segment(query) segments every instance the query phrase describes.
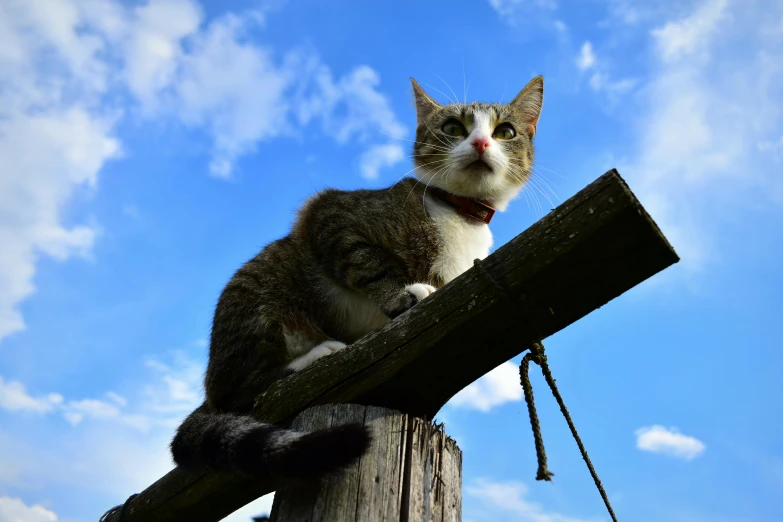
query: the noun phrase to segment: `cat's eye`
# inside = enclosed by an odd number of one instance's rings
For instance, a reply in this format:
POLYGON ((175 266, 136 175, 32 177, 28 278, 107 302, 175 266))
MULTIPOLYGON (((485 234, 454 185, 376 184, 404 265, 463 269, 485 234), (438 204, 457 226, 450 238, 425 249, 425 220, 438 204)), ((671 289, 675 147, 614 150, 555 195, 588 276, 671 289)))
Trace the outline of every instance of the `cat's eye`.
POLYGON ((496 127, 493 134, 493 138, 500 140, 508 140, 513 139, 517 135, 516 131, 512 125, 508 123, 502 123, 496 127))
POLYGON ((449 119, 442 127, 442 132, 448 136, 453 137, 463 137, 467 136, 467 132, 464 126, 458 121, 454 119, 449 119))

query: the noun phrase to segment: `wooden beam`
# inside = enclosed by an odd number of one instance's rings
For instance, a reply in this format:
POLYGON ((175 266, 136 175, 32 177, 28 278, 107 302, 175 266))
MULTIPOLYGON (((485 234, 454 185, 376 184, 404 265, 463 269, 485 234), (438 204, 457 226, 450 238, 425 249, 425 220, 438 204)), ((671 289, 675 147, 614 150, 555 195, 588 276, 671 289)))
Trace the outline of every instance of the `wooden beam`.
MULTIPOLYGON (((679 260, 672 247, 615 170, 609 171, 483 261, 398 318, 354 343, 350 348, 320 360, 307 369, 278 382, 259 398, 254 414, 262 420, 284 424, 305 408, 325 403, 355 403, 395 409, 416 416, 431 418, 454 394, 496 366, 525 350, 530 344, 554 334, 658 272, 679 260)), ((272 489, 269 484, 249 482, 230 475, 191 475, 175 469, 126 504, 125 522, 159 522, 179 520, 213 522, 272 489)))

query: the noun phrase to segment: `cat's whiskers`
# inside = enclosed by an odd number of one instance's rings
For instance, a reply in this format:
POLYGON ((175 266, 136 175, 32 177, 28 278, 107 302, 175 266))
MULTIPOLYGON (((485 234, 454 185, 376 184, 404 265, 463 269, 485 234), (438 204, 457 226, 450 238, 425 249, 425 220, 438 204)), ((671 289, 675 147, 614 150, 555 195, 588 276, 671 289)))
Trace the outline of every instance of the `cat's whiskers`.
POLYGON ((436 75, 446 86, 451 92, 453 95, 455 100, 454 103, 458 103, 458 97, 454 91, 446 81, 438 75, 436 73, 436 75))
MULTIPOLYGON (((552 201, 546 193, 547 191, 552 194, 557 201, 562 202, 562 200, 548 182, 544 173, 538 170, 539 165, 535 164, 530 168, 530 179, 535 181, 543 195, 548 199, 551 205, 552 201)), ((519 165, 523 170, 525 166, 519 158, 509 158, 512 164, 519 165)))
POLYGON ((448 95, 442 91, 431 85, 425 83, 425 86, 439 93, 445 97, 450 103, 454 104, 459 103, 457 99, 453 99, 448 95))
POLYGON ((520 192, 525 199, 529 211, 533 211, 530 200, 524 186, 523 187, 520 192))
POLYGON ((461 58, 462 69, 463 75, 463 103, 468 103, 466 102, 467 98, 467 91, 465 87, 465 74, 464 57, 464 53, 461 58))
POLYGON ((410 156, 408 156, 412 159, 417 157, 430 156, 449 156, 452 154, 448 153, 438 153, 418 154, 415 153, 410 156))
MULTIPOLYGON (((431 176, 425 188, 425 194, 427 188, 432 180, 442 171, 449 167, 448 163, 445 164, 438 167, 434 174, 430 172, 431 176)), ((403 206, 405 206, 410 196, 419 183, 418 179, 417 182, 406 197, 405 201, 403 206)))
POLYGON ((445 142, 435 133, 432 130, 429 126, 426 121, 422 121, 427 128, 432 136, 436 138, 439 141, 450 151, 452 147, 451 144, 445 142))
POLYGON ((541 213, 540 217, 546 214, 541 206, 539 199, 536 193, 541 194, 544 198, 549 204, 552 210, 556 205, 549 196, 542 186, 539 179, 538 179, 533 172, 529 172, 526 187, 528 186, 532 193, 532 195, 536 195, 536 200, 541 213))
POLYGON ((394 139, 400 140, 431 147, 436 150, 439 150, 447 153, 450 149, 449 147, 444 147, 439 145, 422 142, 416 140, 412 140, 396 136, 391 135, 379 130, 380 133, 385 135, 394 139))
POLYGON ((562 202, 562 200, 557 194, 547 181, 545 176, 539 171, 533 171, 536 176, 537 182, 540 184, 550 192, 558 202, 562 202))
POLYGON ((422 195, 422 203, 424 206, 425 210, 427 209, 425 199, 427 189, 429 185, 437 176, 441 175, 445 176, 453 170, 454 166, 453 163, 448 170, 439 170, 435 175, 431 177, 429 182, 428 182, 422 195))
POLYGON ((537 189, 547 201, 550 205, 550 209, 555 209, 556 205, 542 187, 539 179, 535 178, 535 176, 531 176, 530 181, 531 185, 537 189))
POLYGON ((532 181, 533 177, 531 172, 523 170, 522 166, 517 166, 512 161, 509 165, 509 169, 524 178, 526 178, 526 182, 521 191, 521 193, 527 198, 529 190, 530 192, 530 196, 534 203, 535 210, 532 209, 539 217, 543 215, 543 209, 539 200, 534 190, 537 186, 532 181))
POLYGON ((525 199, 529 210, 535 213, 535 211, 531 204, 532 195, 528 196, 528 182, 530 178, 530 173, 523 168, 517 165, 512 161, 516 158, 509 157, 510 162, 507 168, 510 172, 519 177, 523 182, 522 188, 520 189, 520 193, 525 199))
MULTIPOLYGON (((538 186, 542 193, 550 193, 554 197, 557 202, 562 202, 562 200, 557 193, 548 182, 546 175, 542 172, 534 165, 531 169, 531 176, 532 178, 538 186)), ((552 203, 551 199, 549 198, 547 194, 543 194, 550 200, 550 203, 552 203)))
POLYGON ((442 169, 437 172, 434 176, 432 176, 426 185, 422 196, 422 201, 424 200, 424 196, 426 196, 426 192, 430 184, 440 175, 442 175, 454 168, 453 164, 449 165, 445 165, 451 169, 444 170, 442 169))
MULTIPOLYGON (((441 163, 449 160, 447 158, 443 159, 436 160, 422 165, 415 166, 411 169, 403 174, 387 191, 391 191, 394 187, 398 183, 409 173, 414 171, 418 168, 426 166, 441 163)), ((414 187, 415 189, 415 184, 414 187)))
POLYGON ((534 162, 534 167, 538 167, 548 171, 551 173, 564 179, 566 179, 567 178, 563 175, 551 169, 544 166, 537 162, 535 164, 534 162))
POLYGON ((539 200, 537 195, 530 184, 526 184, 523 188, 523 192, 524 191, 528 192, 530 197, 533 202, 533 211, 536 217, 538 218, 542 217, 542 213, 543 211, 539 200))
MULTIPOLYGON (((553 174, 565 180, 565 176, 561 175, 561 174, 538 163, 533 163, 530 167, 531 171, 536 171, 540 176, 546 178, 547 174, 543 172, 544 170, 551 174, 553 174)), ((515 160, 520 161, 519 159, 515 158, 515 160)))

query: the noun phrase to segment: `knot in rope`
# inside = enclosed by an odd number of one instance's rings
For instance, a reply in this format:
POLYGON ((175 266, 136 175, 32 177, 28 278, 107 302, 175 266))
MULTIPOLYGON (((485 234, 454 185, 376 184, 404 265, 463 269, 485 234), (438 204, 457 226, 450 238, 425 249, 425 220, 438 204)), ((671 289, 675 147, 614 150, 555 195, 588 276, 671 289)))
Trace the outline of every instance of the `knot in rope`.
POLYGON ((537 365, 541 366, 547 362, 547 357, 542 343, 538 342, 532 345, 529 349, 529 355, 531 356, 531 360, 537 364, 537 365))

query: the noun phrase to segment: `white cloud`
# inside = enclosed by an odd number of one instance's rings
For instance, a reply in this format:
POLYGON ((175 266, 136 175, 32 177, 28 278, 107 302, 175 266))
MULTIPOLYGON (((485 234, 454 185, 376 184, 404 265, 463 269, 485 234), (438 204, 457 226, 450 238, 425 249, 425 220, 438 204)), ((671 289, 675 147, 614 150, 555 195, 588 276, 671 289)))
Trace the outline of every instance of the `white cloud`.
POLYGON ((0 338, 25 328, 25 323, 16 305, 35 291, 33 280, 37 258, 43 254, 62 260, 72 256, 84 256, 89 253, 96 235, 96 229, 88 225, 69 226, 62 220, 67 203, 78 188, 94 186, 103 163, 119 153, 119 143, 109 136, 112 123, 106 119, 93 116, 82 108, 54 109, 34 115, 5 111, 0 106, 0 157, 4 158, 0 171, 0 206, 3 210, 0 226, 0 244, 4 244, 0 256, 0 338))
POLYGON ((17 381, 6 382, 0 376, 0 408, 14 412, 21 411, 25 411, 37 413, 46 413, 52 411, 55 407, 63 402, 63 398, 61 395, 52 393, 38 398, 34 398, 28 394, 24 385, 17 381))
POLYGON ((7 522, 56 522, 58 519, 57 514, 40 505, 27 506, 21 499, 4 496, 0 496, 0 521, 7 522))
POLYGON ((541 8, 549 10, 553 10, 557 8, 557 0, 528 0, 489 0, 490 6, 502 16, 509 16, 513 14, 520 8, 528 8, 532 7, 541 8))
POLYGON ((399 145, 393 144, 387 144, 385 145, 377 145, 372 147, 361 156, 360 161, 360 169, 362 174, 366 179, 373 180, 379 178, 379 172, 383 167, 392 166, 402 161, 405 155, 403 148, 399 145))
MULTIPOLYGON (((626 24, 632 24, 638 21, 641 17, 639 12, 637 3, 626 0, 611 0, 609 3, 609 10, 612 17, 621 21, 626 24)), ((609 25, 608 21, 602 25, 607 26, 609 25)))
POLYGON ((652 425, 654 426, 640 428, 635 432, 637 439, 636 444, 638 449, 644 451, 663 454, 687 460, 691 460, 699 456, 705 451, 706 447, 704 443, 693 437, 681 434, 678 429, 673 427, 668 429, 660 425, 652 425))
POLYGON ((476 520, 492 521, 502 519, 507 519, 509 515, 514 516, 513 520, 520 522, 585 522, 585 519, 580 519, 545 510, 540 504, 527 500, 528 492, 527 486, 523 483, 514 481, 502 482, 497 482, 485 479, 479 479, 465 488, 467 495, 474 497, 482 503, 483 509, 480 514, 475 515, 476 520))
POLYGON ((185 356, 182 352, 174 352, 173 357, 173 364, 165 364, 157 360, 148 360, 146 364, 152 373, 152 379, 143 387, 138 402, 129 406, 127 399, 113 392, 107 392, 104 399, 90 398, 66 401, 59 393, 52 393, 37 398, 30 395, 23 384, 17 381, 6 381, 0 376, 0 408, 14 412, 24 412, 45 413, 60 412, 65 420, 73 426, 77 426, 87 419, 94 420, 113 420, 146 433, 154 426, 161 426, 167 428, 175 427, 182 416, 193 410, 202 402, 201 381, 203 374, 203 365, 198 361, 185 356))
POLYGON ((120 410, 116 405, 96 399, 85 399, 78 401, 72 401, 66 404, 64 416, 67 421, 73 425, 79 424, 85 417, 101 419, 116 418, 120 416, 120 410))
POLYGON ((510 26, 519 28, 534 25, 546 30, 550 30, 561 39, 566 36, 567 27, 561 19, 557 18, 558 0, 488 0, 489 6, 495 11, 502 22, 510 26))
POLYGON ((577 68, 584 73, 590 73, 588 83, 594 91, 601 91, 611 94, 622 94, 627 92, 634 88, 637 83, 636 79, 626 78, 614 81, 606 71, 606 64, 598 61, 591 41, 585 41, 580 49, 580 51, 575 61, 577 68))
POLYGON ((108 392, 104 395, 111 401, 121 406, 125 406, 127 404, 127 400, 123 397, 113 392, 108 392))
POLYGON ((518 401, 524 396, 520 383, 518 369, 515 365, 509 362, 505 362, 459 392, 447 404, 457 408, 473 409, 486 412, 495 407, 511 401, 518 401))
POLYGON ((778 140, 774 141, 772 140, 768 140, 758 143, 757 147, 759 151, 771 153, 772 156, 776 162, 783 160, 783 135, 778 140))
POLYGON ((0 155, 3 159, 0 175, 0 243, 4 246, 0 252, 0 338, 25 328, 24 321, 16 305, 35 291, 33 280, 37 258, 46 255, 59 259, 88 255, 97 232, 93 225, 67 223, 63 218, 68 202, 77 190, 94 187, 101 167, 120 153, 119 142, 111 135, 115 116, 95 109, 93 102, 107 86, 107 68, 98 55, 103 49, 103 42, 88 25, 82 27, 84 4, 68 1, 43 0, 39 2, 8 0, 0 10, 0 102, 0 155))
POLYGON ((772 58, 783 52, 783 32, 769 29, 783 14, 783 4, 770 4, 763 8, 756 4, 727 3, 723 0, 706 0, 686 16, 662 24, 651 32, 656 63, 651 80, 641 91, 647 107, 639 128, 638 155, 631 161, 618 167, 680 255, 685 272, 700 271, 714 255, 722 219, 739 209, 741 190, 765 186, 762 197, 770 197, 781 184, 774 176, 765 174, 770 171, 756 145, 778 137, 783 95, 779 88, 783 79, 783 64, 772 58), (720 216, 709 215, 709 202, 725 197, 720 216))
POLYGON ((130 85, 148 116, 169 115, 191 127, 206 130, 213 140, 213 154, 209 172, 218 177, 231 177, 237 158, 254 151, 260 142, 277 137, 297 137, 309 123, 320 119, 325 134, 340 143, 356 140, 364 142, 378 132, 400 137, 407 133, 406 128, 398 122, 386 97, 378 91, 380 80, 376 72, 367 66, 361 66, 335 81, 329 67, 322 63, 313 50, 289 52, 280 59, 273 50, 251 41, 247 36, 264 18, 255 11, 245 15, 226 14, 201 27, 200 11, 192 1, 167 2, 165 10, 151 8, 136 15, 142 28, 131 27, 131 45, 127 60, 126 74, 130 85), (172 28, 160 18, 173 16, 170 10, 183 9, 179 24, 172 28), (188 51, 183 50, 183 41, 187 41, 188 51))
POLYGON ((398 121, 387 100, 377 89, 380 84, 380 78, 377 72, 366 66, 360 66, 330 85, 328 81, 321 86, 331 96, 331 103, 327 103, 325 114, 326 131, 333 135, 338 142, 344 143, 353 137, 366 138, 371 137, 371 131, 375 130, 398 139, 407 133, 406 128, 398 121), (338 107, 337 102, 341 102, 344 107, 338 107))
POLYGON ((682 58, 687 58, 699 53, 704 53, 708 51, 711 37, 715 35, 720 22, 728 19, 727 14, 728 0, 710 0, 704 2, 694 13, 684 18, 666 23, 663 27, 653 29, 652 34, 658 47, 659 55, 663 61, 672 61, 682 58))
POLYGON ((183 414, 188 413, 200 405, 203 399, 201 388, 204 371, 204 361, 191 358, 182 352, 174 352, 171 364, 165 364, 156 359, 146 360, 146 366, 152 370, 155 377, 150 383, 143 387, 144 411, 154 415, 169 425, 175 425, 177 421, 183 414))
POLYGON ((130 15, 131 21, 120 34, 125 53, 125 65, 122 73, 131 91, 140 101, 146 112, 153 113, 159 108, 159 93, 174 81, 178 65, 183 58, 182 40, 196 32, 202 23, 202 14, 199 4, 189 0, 162 0, 135 7, 130 15))
POLYGON ((596 71, 590 76, 589 83, 590 87, 595 91, 601 91, 618 94, 623 94, 633 89, 637 84, 637 80, 630 78, 625 78, 618 80, 613 80, 604 73, 596 71))
MULTIPOLYGON (((133 8, 116 0, 7 0, 0 10, 0 191, 0 339, 26 328, 18 304, 33 294, 36 265, 42 255, 60 260, 89 256, 99 231, 94 223, 71 223, 66 217, 75 194, 96 188, 103 165, 121 156, 122 146, 115 134, 116 123, 129 108, 114 105, 129 92, 143 115, 158 120, 171 118, 208 133, 213 145, 210 172, 218 177, 230 177, 239 156, 253 152, 260 141, 282 136, 299 136, 307 123, 319 120, 326 134, 340 144, 354 141, 365 147, 378 131, 401 138, 408 131, 397 120, 387 98, 378 91, 380 77, 369 67, 361 66, 334 81, 330 69, 312 53, 293 52, 278 60, 274 52, 251 41, 247 34, 265 20, 260 9, 218 17, 205 26, 201 6, 193 0, 150 0, 133 8)), ((377 169, 394 165, 394 157, 388 153, 377 169)))
MULTIPOLYGON (((203 361, 191 358, 181 352, 175 352, 169 361, 149 360, 146 364, 150 371, 149 382, 133 385, 141 392, 131 400, 110 392, 106 394, 107 401, 87 400, 70 402, 65 409, 103 422, 80 423, 76 429, 57 431, 45 446, 7 436, 0 428, 0 484, 54 488, 65 485, 70 491, 74 488, 87 498, 103 499, 96 509, 102 511, 124 501, 132 493, 141 491, 173 468, 167 445, 180 421, 200 403, 199 389, 203 370, 203 361), (133 426, 133 419, 142 419, 143 429, 133 426), (117 411, 109 409, 117 404, 117 411)), ((40 506, 24 509, 17 499, 5 500, 0 496, 0 521, 28 521, 59 520, 55 518, 3 518, 5 513, 37 514, 55 516, 40 506)), ((270 512, 274 494, 269 494, 245 506, 226 518, 226 522, 247 522, 254 516, 270 512)))
POLYGON ((274 64, 270 51, 243 41, 242 32, 246 30, 245 23, 235 16, 226 16, 210 24, 205 31, 194 36, 192 40, 193 50, 183 56, 178 77, 173 85, 177 115, 188 125, 206 127, 213 138, 214 152, 210 170, 216 176, 225 177, 231 174, 236 158, 253 150, 259 141, 289 133, 286 118, 289 103, 285 96, 285 90, 292 79, 287 72, 274 64))
MULTIPOLYGON (((103 499, 106 509, 125 500, 130 494, 142 490, 173 468, 168 445, 179 422, 200 403, 199 389, 204 363, 177 351, 166 362, 150 361, 147 365, 150 372, 146 382, 132 384, 129 388, 135 391, 128 398, 109 392, 103 400, 91 399, 65 402, 48 411, 62 413, 70 423, 78 419, 73 428, 53 430, 45 445, 14 436, 0 428, 0 485, 55 488, 59 486, 78 489, 83 495, 103 499)), ((256 507, 263 511, 263 504, 256 507)))
POLYGON ((669 17, 676 16, 685 4, 680 3, 650 2, 635 0, 606 0, 606 4, 608 9, 609 18, 599 23, 599 27, 607 27, 617 30, 618 26, 617 22, 626 26, 630 26, 632 30, 636 30, 638 25, 663 17, 669 17))
POLYGON ((594 67, 596 62, 596 58, 590 41, 585 41, 580 50, 580 53, 578 57, 576 62, 579 69, 583 71, 594 67))

